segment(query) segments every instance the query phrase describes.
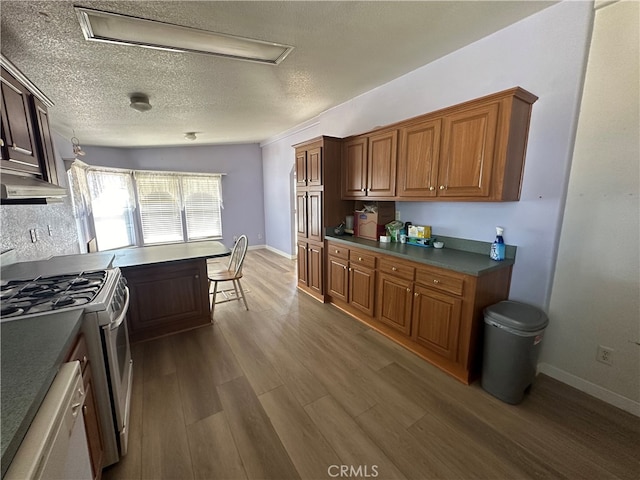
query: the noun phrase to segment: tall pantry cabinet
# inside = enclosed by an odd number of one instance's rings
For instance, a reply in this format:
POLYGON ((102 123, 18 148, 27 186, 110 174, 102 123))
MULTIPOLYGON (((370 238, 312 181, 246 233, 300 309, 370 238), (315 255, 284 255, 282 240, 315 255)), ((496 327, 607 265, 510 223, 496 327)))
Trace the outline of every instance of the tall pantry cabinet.
POLYGON ((349 214, 350 204, 341 200, 340 189, 340 167, 342 140, 337 138, 324 136, 299 144, 295 145, 296 205, 297 254, 298 270, 298 288, 323 302, 325 298, 324 233, 326 228, 333 228, 344 222, 345 216, 349 214))

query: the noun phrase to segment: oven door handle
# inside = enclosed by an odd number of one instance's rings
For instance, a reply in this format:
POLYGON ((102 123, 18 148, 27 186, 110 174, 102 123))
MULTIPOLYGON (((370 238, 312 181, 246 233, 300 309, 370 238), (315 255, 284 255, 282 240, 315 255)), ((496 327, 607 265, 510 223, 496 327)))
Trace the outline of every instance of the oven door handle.
POLYGON ((130 301, 129 294, 129 289, 125 285, 125 300, 124 305, 118 318, 109 324, 109 330, 116 330, 124 321, 126 317, 130 301))

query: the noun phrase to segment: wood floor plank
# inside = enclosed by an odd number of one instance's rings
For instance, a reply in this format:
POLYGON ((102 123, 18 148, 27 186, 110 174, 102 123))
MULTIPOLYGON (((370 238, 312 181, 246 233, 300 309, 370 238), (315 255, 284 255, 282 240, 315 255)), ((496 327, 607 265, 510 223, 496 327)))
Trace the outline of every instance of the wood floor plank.
POLYGON ((234 355, 255 391, 259 395, 279 386, 283 384, 282 380, 271 364, 268 359, 255 340, 243 333, 242 322, 249 312, 244 311, 237 313, 229 313, 227 317, 218 323, 221 330, 234 355))
POLYGON ((380 478, 389 479, 399 479, 406 478, 396 466, 384 453, 366 434, 355 421, 331 396, 328 395, 304 407, 311 418, 340 457, 343 465, 365 468, 371 474, 375 471, 380 478))
POLYGON ((276 431, 302 479, 326 478, 329 465, 341 465, 340 458, 327 442, 316 426, 286 387, 282 386, 260 396, 259 398, 276 431))
POLYGON ((143 381, 146 382, 152 379, 164 376, 168 374, 175 373, 176 369, 173 352, 171 346, 171 337, 162 337, 141 343, 144 353, 146 368, 144 368, 143 381))
POLYGON ((243 465, 228 424, 224 412, 220 412, 187 426, 187 434, 193 463, 194 475, 196 479, 206 480, 211 479, 236 479, 241 480, 247 478, 243 465))
POLYGON ((214 384, 218 385, 234 379, 244 375, 244 374, 238 362, 220 330, 219 326, 215 325, 208 325, 198 330, 196 336, 199 348, 203 356, 202 361, 209 369, 213 377, 214 384))
POLYGON ((207 351, 198 340, 202 333, 193 330, 170 336, 175 358, 177 376, 179 383, 185 421, 187 425, 213 415, 218 412, 222 411, 222 405, 217 392, 213 374, 210 363, 206 361, 207 351), (199 365, 198 369, 194 369, 194 365, 199 365))
POLYGON ((142 445, 142 479, 190 479, 194 478, 189 447, 183 414, 178 380, 175 372, 164 376, 154 378, 144 383, 143 403, 144 407, 142 445))
POLYGON ((245 377, 240 377, 217 387, 224 407, 224 411, 229 423, 231 431, 249 479, 295 479, 300 477, 249 382, 245 377))
POLYGON ((407 478, 419 480, 428 479, 440 479, 463 478, 464 472, 446 462, 435 452, 416 440, 405 428, 389 416, 388 412, 377 405, 357 417, 356 421, 367 434, 398 467, 407 478))

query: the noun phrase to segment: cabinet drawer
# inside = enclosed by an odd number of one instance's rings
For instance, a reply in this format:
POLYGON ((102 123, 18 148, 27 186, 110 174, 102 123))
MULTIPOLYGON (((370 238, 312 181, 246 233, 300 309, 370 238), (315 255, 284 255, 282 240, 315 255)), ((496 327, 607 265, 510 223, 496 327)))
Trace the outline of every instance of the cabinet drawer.
POLYGON ((327 243, 327 254, 331 256, 346 260, 350 259, 349 258, 349 249, 343 246, 332 243, 327 243))
POLYGON ((401 263, 390 258, 380 258, 378 270, 381 272, 385 273, 401 278, 412 281, 414 279, 415 269, 414 267, 401 263))
POLYGON ((376 260, 375 254, 367 253, 363 251, 359 250, 353 250, 353 248, 350 252, 350 262, 352 266, 359 265, 371 268, 375 268, 376 260))
POLYGON ((450 272, 443 273, 443 271, 438 269, 424 268, 420 267, 416 273, 416 282, 427 286, 458 295, 462 295, 464 279, 462 275, 458 276, 450 272))
POLYGON ((68 362, 73 361, 79 361, 81 365, 81 370, 83 374, 89 362, 88 350, 86 341, 84 335, 80 334, 77 340, 75 345, 71 351, 67 359, 68 362))

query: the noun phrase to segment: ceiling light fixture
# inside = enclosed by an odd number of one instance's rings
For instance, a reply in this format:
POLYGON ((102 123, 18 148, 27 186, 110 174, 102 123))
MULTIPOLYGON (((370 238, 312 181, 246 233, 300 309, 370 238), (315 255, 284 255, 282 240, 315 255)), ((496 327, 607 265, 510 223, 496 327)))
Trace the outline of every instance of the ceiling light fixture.
POLYGON ((73 152, 75 157, 81 156, 85 156, 86 154, 87 153, 83 151, 81 145, 80 147, 78 138, 74 136, 74 137, 71 138, 73 152))
POLYGON ((140 93, 135 93, 130 96, 130 107, 140 112, 145 112, 151 109, 152 105, 149 103, 149 99, 147 95, 140 93))
POLYGON ((286 45, 213 32, 166 23, 120 14, 78 7, 75 8, 85 40, 136 46, 178 52, 188 52, 206 54, 267 64, 279 64, 295 47, 286 45))
POLYGON ((193 141, 196 140, 197 136, 196 137, 196 132, 186 132, 184 136, 185 139, 193 141))

